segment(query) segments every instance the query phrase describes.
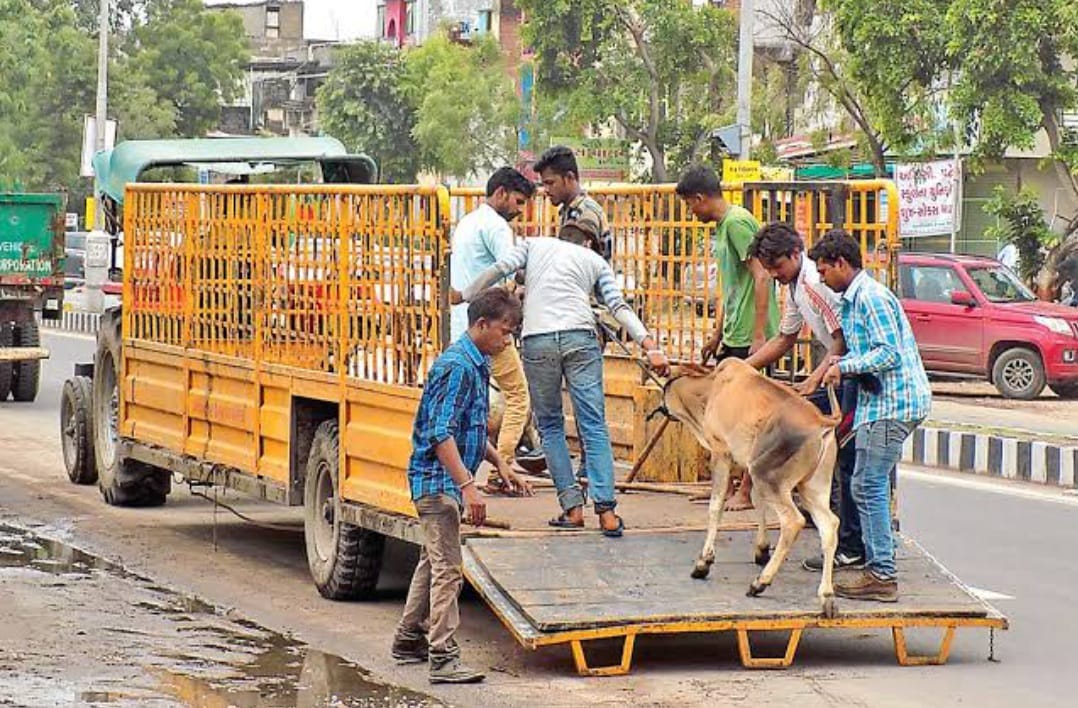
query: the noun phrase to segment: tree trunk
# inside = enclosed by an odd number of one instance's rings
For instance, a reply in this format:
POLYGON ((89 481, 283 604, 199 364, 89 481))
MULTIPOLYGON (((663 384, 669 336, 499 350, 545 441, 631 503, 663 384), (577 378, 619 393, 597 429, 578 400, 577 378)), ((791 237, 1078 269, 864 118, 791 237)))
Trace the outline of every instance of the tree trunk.
MULTIPOLYGON (((1068 225, 1063 234, 1058 245, 1047 254, 1044 265, 1036 277, 1036 288, 1038 297, 1045 300, 1056 301, 1059 297, 1059 292, 1062 284, 1058 268, 1070 254, 1078 252, 1078 215, 1070 215, 1068 225)), ((1058 153, 1061 143, 1059 126, 1056 119, 1056 107, 1050 103, 1042 103, 1042 125, 1047 135, 1050 148, 1054 154, 1058 153)), ((1078 200, 1078 178, 1063 161, 1053 158, 1052 163, 1059 181, 1070 189, 1078 200)))
POLYGON ((646 141, 645 145, 652 158, 652 182, 656 184, 668 182, 668 176, 667 167, 665 161, 665 152, 657 143, 650 141, 646 141))

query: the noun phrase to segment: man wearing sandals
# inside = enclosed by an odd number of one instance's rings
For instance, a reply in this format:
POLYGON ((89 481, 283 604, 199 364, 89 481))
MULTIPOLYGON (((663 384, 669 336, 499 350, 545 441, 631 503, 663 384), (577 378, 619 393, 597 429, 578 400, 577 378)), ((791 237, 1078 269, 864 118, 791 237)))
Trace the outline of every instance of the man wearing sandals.
POLYGON ((460 620, 458 602, 463 577, 460 532, 462 505, 467 511, 467 521, 478 526, 485 520, 486 505, 475 486, 474 474, 484 459, 501 469, 506 478, 527 494, 531 491, 505 464, 487 438, 490 359, 512 344, 512 335, 521 320, 520 301, 502 288, 492 288, 478 295, 468 308, 469 329, 435 361, 425 384, 414 424, 408 474, 411 493, 419 517, 423 540, 418 564, 412 578, 405 609, 392 644, 391 654, 399 663, 419 663, 429 661, 430 683, 472 683, 484 680, 483 674, 462 664, 455 635, 460 620))
MULTIPOLYGON (((486 199, 478 207, 461 218, 454 230, 451 242, 450 278, 452 287, 462 289, 482 272, 509 253, 513 246, 513 234, 509 223, 520 215, 535 191, 535 186, 516 169, 503 167, 493 173, 486 184, 486 199)), ((496 446, 501 458, 508 463, 514 459, 518 443, 523 435, 528 421, 530 404, 528 389, 519 355, 515 346, 510 345, 491 358, 491 375, 504 397, 504 412, 496 446)), ((451 309, 451 341, 457 341, 468 329, 468 306, 458 305, 451 309)), ((512 495, 512 488, 496 468, 489 473, 483 492, 490 494, 512 495)))
POLYGON ((670 368, 663 352, 625 301, 610 266, 598 252, 602 239, 591 220, 565 223, 558 238, 528 238, 461 292, 451 291, 450 302, 470 301, 493 283, 518 270, 524 270, 527 295, 524 303, 522 356, 545 454, 563 513, 549 523, 557 528, 580 528, 584 526, 583 509, 585 499, 575 475, 567 444, 562 398, 562 383, 566 384, 580 432, 590 495, 604 536, 621 537, 625 524, 615 512, 614 461, 606 419, 603 385, 603 358, 590 298, 594 292, 646 353, 652 367, 663 374, 670 368))

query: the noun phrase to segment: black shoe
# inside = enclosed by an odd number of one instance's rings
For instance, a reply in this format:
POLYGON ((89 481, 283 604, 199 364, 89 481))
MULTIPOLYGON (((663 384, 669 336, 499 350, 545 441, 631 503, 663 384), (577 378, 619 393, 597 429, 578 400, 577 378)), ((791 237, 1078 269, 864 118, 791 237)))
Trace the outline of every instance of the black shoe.
POLYGON ((542 472, 547 469, 547 464, 545 456, 541 449, 526 450, 522 448, 517 450, 515 457, 515 461, 521 468, 530 473, 535 474, 542 472))
MULTIPOLYGON (((865 560, 862 556, 849 554, 842 552, 836 552, 833 566, 835 570, 848 569, 863 569, 865 566, 865 560)), ((814 572, 822 572, 823 566, 823 554, 804 560, 801 566, 806 570, 814 572)))

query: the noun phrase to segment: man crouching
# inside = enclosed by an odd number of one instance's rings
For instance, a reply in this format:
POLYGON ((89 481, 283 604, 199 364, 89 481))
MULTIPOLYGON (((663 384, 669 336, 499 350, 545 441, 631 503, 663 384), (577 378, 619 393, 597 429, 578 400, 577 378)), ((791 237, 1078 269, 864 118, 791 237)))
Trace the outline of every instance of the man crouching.
POLYGON ((485 458, 499 469, 503 479, 523 492, 528 488, 496 452, 487 437, 489 358, 505 349, 521 319, 520 301, 502 288, 490 288, 478 296, 468 307, 468 330, 435 361, 426 382, 414 424, 408 477, 423 536, 423 547, 410 586, 403 616, 398 626, 392 647, 392 656, 401 663, 418 663, 429 660, 430 683, 472 683, 484 680, 483 673, 465 666, 460 659, 460 650, 454 636, 459 625, 458 597, 463 581, 460 530, 462 505, 467 511, 466 521, 478 526, 485 521, 486 506, 475 485, 474 475, 485 458))

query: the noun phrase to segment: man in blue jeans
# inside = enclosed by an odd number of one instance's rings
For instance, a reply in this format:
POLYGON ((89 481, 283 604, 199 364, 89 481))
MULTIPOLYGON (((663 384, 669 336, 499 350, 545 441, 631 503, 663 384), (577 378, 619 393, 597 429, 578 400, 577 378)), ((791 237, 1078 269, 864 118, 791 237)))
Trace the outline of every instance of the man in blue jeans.
MULTIPOLYGON (((830 356, 841 356, 847 352, 840 319, 841 303, 839 295, 822 283, 815 264, 806 256, 803 239, 793 227, 783 222, 772 222, 757 231, 748 247, 748 256, 757 260, 772 278, 786 287, 779 332, 745 360, 757 370, 770 366, 793 349, 806 324, 817 342, 823 345, 830 356)), ((832 482, 831 509, 839 518, 839 541, 834 561, 835 569, 864 567, 864 550, 858 512, 851 497, 850 486, 855 460, 855 445, 849 440, 857 396, 857 381, 852 377, 844 377, 837 395, 843 417, 837 431, 840 447, 832 482)), ((825 356, 805 380, 794 388, 826 414, 831 413, 827 391, 819 387, 829 362, 825 356)), ((803 565, 807 570, 822 571, 824 558, 821 554, 804 560, 803 565)))
POLYGON ((822 383, 838 384, 843 375, 874 374, 880 387, 875 394, 861 387, 854 420, 856 459, 850 490, 858 509, 866 555, 866 568, 855 575, 835 579, 835 594, 850 599, 896 602, 899 597, 891 516, 891 471, 901 456, 902 444, 929 412, 932 392, 908 321, 895 294, 862 270, 861 245, 843 230, 831 230, 809 252, 822 280, 834 291, 843 293, 841 319, 847 347, 845 356, 832 357, 822 383))
POLYGON ((609 264, 599 254, 602 239, 591 219, 565 223, 558 238, 543 237, 526 239, 506 257, 484 272, 461 293, 452 290, 449 302, 469 301, 489 285, 518 270, 524 270, 527 295, 524 302, 522 359, 546 457, 563 513, 549 522, 554 528, 582 528, 584 497, 573 470, 567 443, 562 398, 562 382, 566 383, 580 432, 590 495, 604 536, 621 537, 625 524, 615 512, 614 463, 608 426, 606 422, 603 383, 603 357, 590 300, 593 292, 644 350, 652 367, 664 374, 669 366, 665 355, 625 301, 609 264))

